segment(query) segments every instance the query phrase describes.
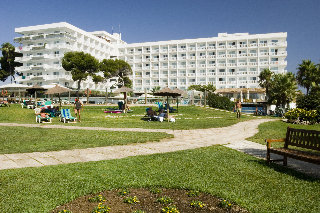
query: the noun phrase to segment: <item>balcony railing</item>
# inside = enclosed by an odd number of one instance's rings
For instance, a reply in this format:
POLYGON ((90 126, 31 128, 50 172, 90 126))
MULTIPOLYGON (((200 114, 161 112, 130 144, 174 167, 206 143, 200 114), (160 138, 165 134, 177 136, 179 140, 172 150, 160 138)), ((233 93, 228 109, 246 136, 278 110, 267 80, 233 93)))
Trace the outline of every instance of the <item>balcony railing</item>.
POLYGON ((207 49, 210 50, 215 49, 215 46, 208 46, 207 49))
POLYGON ((187 73, 188 78, 189 77, 193 77, 197 75, 194 73, 187 73))
POLYGON ((258 65, 258 62, 248 62, 249 67, 250 66, 254 66, 258 65))

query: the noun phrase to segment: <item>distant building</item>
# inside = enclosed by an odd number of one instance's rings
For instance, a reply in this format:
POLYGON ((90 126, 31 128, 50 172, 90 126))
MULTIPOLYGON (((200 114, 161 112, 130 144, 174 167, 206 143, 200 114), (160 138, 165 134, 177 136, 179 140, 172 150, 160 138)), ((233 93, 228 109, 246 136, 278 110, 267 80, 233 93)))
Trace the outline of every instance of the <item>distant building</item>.
MULTIPOLYGON (((75 88, 76 84, 72 80, 70 72, 65 71, 60 64, 64 53, 70 51, 83 51, 92 55, 100 60, 117 57, 126 61, 131 65, 133 72, 131 79, 133 83, 133 90, 138 91, 149 90, 158 86, 163 87, 167 86, 172 88, 187 89, 190 85, 199 84, 214 84, 218 89, 229 88, 258 88, 258 75, 263 69, 267 68, 276 73, 285 73, 287 64, 286 58, 287 54, 287 33, 250 34, 246 33, 237 33, 233 34, 219 33, 217 37, 152 42, 128 44, 121 40, 121 33, 110 34, 104 31, 87 32, 67 23, 58 23, 16 28, 16 32, 22 34, 22 37, 18 37, 13 40, 21 44, 15 51, 23 53, 23 57, 15 58, 24 65, 17 69, 24 74, 16 80, 20 83, 30 85, 37 84, 41 85, 53 83, 58 83, 62 85, 75 88)), ((99 90, 103 90, 113 84, 94 84, 90 78, 82 83, 81 87, 99 90)))

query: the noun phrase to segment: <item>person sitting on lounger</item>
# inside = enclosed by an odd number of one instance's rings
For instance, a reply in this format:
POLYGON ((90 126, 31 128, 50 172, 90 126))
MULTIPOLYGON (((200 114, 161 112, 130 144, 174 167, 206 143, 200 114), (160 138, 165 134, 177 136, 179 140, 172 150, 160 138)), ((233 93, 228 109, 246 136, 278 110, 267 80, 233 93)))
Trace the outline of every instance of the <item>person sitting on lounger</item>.
POLYGON ((151 118, 149 119, 153 121, 157 120, 157 114, 152 108, 151 106, 150 108, 148 108, 147 112, 147 116, 151 118))

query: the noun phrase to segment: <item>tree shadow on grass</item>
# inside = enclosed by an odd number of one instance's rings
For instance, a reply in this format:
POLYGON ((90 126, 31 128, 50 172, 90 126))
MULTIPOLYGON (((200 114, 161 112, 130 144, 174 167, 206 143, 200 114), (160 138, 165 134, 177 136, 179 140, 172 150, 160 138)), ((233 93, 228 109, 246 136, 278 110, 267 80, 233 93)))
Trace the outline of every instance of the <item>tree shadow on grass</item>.
POLYGON ((253 162, 256 163, 265 167, 267 167, 277 172, 279 172, 296 178, 302 180, 310 182, 319 182, 320 180, 320 178, 313 174, 308 174, 301 171, 297 171, 296 169, 273 163, 268 164, 266 160, 260 159, 256 159, 252 160, 249 160, 249 162, 253 162))

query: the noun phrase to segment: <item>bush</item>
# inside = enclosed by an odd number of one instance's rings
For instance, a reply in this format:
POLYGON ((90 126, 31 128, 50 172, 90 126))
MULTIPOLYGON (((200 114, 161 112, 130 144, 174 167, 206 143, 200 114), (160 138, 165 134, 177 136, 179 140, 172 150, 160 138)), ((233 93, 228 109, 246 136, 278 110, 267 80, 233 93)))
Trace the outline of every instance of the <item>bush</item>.
POLYGON ((320 93, 316 92, 312 93, 308 94, 310 95, 302 95, 298 96, 296 101, 297 105, 297 108, 301 108, 307 110, 320 110, 320 93))
POLYGON ((210 107, 219 108, 219 109, 232 110, 234 106, 234 102, 230 101, 230 99, 228 97, 220 96, 216 94, 210 93, 208 96, 208 103, 210 107))
POLYGON ((304 123, 304 122, 308 124, 315 124, 315 123, 320 121, 320 111, 314 110, 307 110, 299 108, 295 108, 297 109, 293 109, 285 113, 285 118, 287 118, 289 123, 304 123))

